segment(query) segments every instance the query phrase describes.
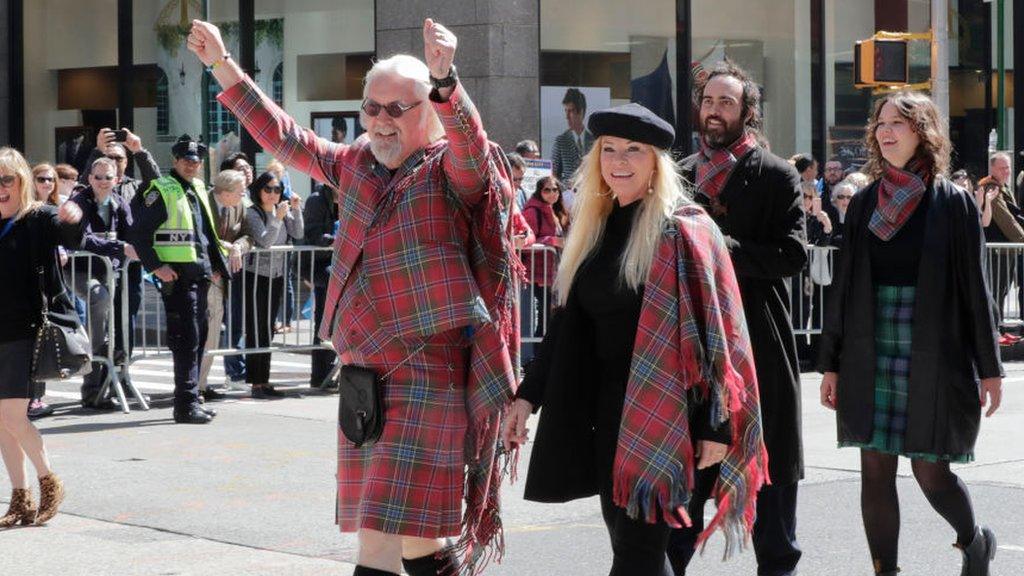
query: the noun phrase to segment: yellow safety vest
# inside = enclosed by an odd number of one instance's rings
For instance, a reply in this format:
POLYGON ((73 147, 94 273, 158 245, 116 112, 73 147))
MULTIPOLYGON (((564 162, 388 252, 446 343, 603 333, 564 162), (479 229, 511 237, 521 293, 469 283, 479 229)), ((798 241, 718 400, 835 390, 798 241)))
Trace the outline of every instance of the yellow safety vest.
MULTIPOLYGON (((195 247, 195 230, 192 210, 185 191, 177 179, 171 176, 165 176, 153 181, 147 193, 154 188, 159 191, 166 207, 167 217, 154 233, 153 247, 161 261, 167 263, 197 263, 198 257, 195 247)), ((195 179, 193 185, 208 222, 214 222, 207 198, 205 186, 200 180, 195 179)), ((215 227, 211 225, 214 245, 221 247, 215 227)))

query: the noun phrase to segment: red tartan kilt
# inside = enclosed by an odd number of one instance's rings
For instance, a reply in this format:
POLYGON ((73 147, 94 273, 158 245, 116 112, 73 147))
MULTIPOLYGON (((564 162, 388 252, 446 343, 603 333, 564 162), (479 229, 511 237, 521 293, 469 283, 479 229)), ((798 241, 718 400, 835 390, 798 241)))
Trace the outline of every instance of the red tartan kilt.
MULTIPOLYGON (((338 479, 337 522, 342 532, 352 532, 365 528, 391 534, 428 538, 456 536, 461 532, 462 508, 465 481, 464 446, 467 423, 465 403, 466 348, 452 345, 433 345, 414 355, 385 381, 385 422, 381 438, 374 446, 357 449, 338 431, 338 479)), ((388 346, 389 350, 381 356, 393 367, 417 347, 388 346)), ((391 369, 370 361, 368 366, 384 373, 391 369)))

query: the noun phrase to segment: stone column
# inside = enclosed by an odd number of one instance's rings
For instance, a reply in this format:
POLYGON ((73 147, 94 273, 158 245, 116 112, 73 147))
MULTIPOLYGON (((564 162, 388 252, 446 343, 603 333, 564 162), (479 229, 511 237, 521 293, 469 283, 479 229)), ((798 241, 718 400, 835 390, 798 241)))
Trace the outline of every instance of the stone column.
POLYGON ((0 30, 4 39, 0 41, 0 146, 11 144, 9 115, 11 102, 10 85, 11 64, 10 59, 12 55, 9 44, 9 0, 0 0, 0 30))
POLYGON ((430 17, 449 28, 457 35, 459 43, 455 61, 461 81, 479 110, 489 137, 510 152, 517 141, 527 138, 539 141, 539 0, 468 0, 457 2, 446 0, 376 0, 376 55, 380 59, 399 53, 407 53, 423 59, 422 25, 425 18, 430 17))

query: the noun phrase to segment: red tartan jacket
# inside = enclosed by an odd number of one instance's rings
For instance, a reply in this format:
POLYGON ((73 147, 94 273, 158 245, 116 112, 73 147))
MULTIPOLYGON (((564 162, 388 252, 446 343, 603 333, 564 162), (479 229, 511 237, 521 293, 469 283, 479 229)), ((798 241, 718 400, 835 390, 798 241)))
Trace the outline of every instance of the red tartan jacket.
POLYGON ((331 143, 297 123, 246 79, 217 96, 219 101, 235 114, 252 136, 278 160, 338 189, 339 229, 335 236, 334 255, 320 335, 330 340, 335 313, 340 294, 361 253, 373 297, 371 303, 379 320, 394 335, 416 337, 491 320, 470 268, 466 250, 470 226, 467 213, 482 201, 495 201, 485 194, 492 153, 501 153, 488 141, 473 103, 458 84, 447 102, 432 102, 446 130, 446 138, 411 156, 393 175, 374 159, 365 135, 351 145, 331 143), (374 219, 380 205, 383 211, 374 219))

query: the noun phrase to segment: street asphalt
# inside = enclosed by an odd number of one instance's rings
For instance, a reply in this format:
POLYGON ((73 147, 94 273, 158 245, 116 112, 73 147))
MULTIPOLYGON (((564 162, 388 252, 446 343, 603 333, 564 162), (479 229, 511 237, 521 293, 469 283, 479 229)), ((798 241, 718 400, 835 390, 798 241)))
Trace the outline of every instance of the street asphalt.
MULTIPOLYGON (((175 425, 171 417, 169 361, 147 360, 136 364, 140 386, 153 396, 153 409, 129 414, 89 412, 74 404, 78 383, 51 384, 48 399, 57 406, 57 414, 39 421, 54 467, 65 479, 68 497, 61 513, 46 527, 18 528, 0 532, 0 575, 350 575, 355 563, 355 538, 338 532, 333 523, 337 396, 309 390, 305 355, 276 355, 273 378, 292 397, 276 401, 254 401, 242 390, 231 392, 228 400, 211 404, 220 412, 212 426, 175 425)), ((817 403, 818 376, 805 374, 803 400, 807 477, 800 489, 798 538, 805 553, 799 569, 802 576, 869 576, 872 572, 860 518, 857 451, 835 449, 835 417, 817 403)), ((503 491, 507 547, 504 560, 486 570, 489 575, 602 575, 608 572, 612 556, 596 498, 560 505, 540 505, 522 500, 522 480, 503 491)), ((1000 545, 992 571, 998 576, 1024 576, 1024 398, 1019 392, 1024 381, 1024 363, 1009 363, 1003 407, 995 417, 984 420, 975 463, 956 468, 970 488, 980 521, 994 528, 1000 545)), ((902 576, 953 576, 960 573, 960 553, 952 547, 953 533, 922 497, 904 460, 900 468, 902 576)), ((722 563, 722 537, 715 534, 704 554, 692 563, 690 575, 756 575, 752 550, 722 563)), ((10 492, 6 476, 0 474, 0 499, 5 505, 10 492)), ((218 361, 211 382, 223 378, 218 361)), ((525 475, 528 444, 519 470, 525 475)))

